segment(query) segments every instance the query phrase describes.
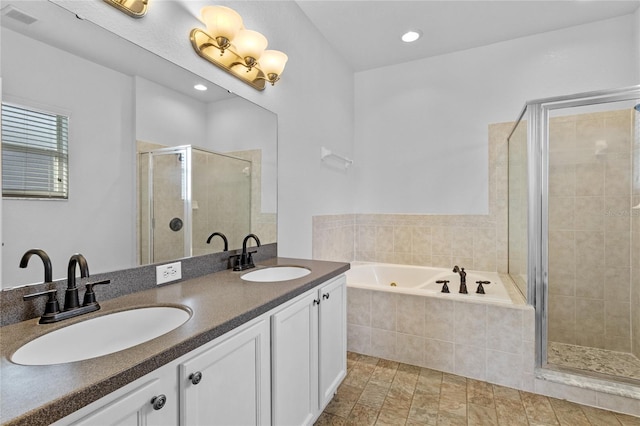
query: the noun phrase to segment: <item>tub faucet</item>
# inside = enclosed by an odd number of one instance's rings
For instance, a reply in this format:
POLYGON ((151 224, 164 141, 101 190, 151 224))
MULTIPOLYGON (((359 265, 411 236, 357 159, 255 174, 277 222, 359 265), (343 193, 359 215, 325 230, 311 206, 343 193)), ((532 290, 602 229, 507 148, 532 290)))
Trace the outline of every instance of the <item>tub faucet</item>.
POLYGON ((40 249, 31 249, 25 252, 20 261, 19 268, 26 268, 29 260, 32 255, 38 256, 42 261, 44 265, 44 283, 48 283, 52 282, 52 266, 50 258, 44 250, 40 249))
POLYGON ((468 294, 467 288, 466 285, 466 273, 464 269, 465 268, 461 268, 457 265, 455 265, 453 269, 453 273, 458 273, 460 276, 460 284, 459 293, 464 294, 468 294))
POLYGON ((233 269, 235 271, 240 271, 248 269, 255 267, 252 257, 252 254, 256 253, 256 251, 247 251, 247 244, 249 239, 254 239, 254 240, 259 248, 261 245, 259 238, 254 234, 249 234, 244 238, 243 242, 242 253, 235 256, 239 258, 233 269))
POLYGON ((210 244, 210 242, 214 236, 220 236, 222 239, 224 243, 224 246, 223 251, 228 251, 228 242, 227 238, 223 233, 219 232, 213 232, 208 238, 206 242, 208 244, 210 244))
POLYGON ((81 278, 89 277, 88 263, 82 254, 74 254, 69 261, 68 266, 67 289, 65 293, 65 297, 64 310, 67 311, 78 308, 80 306, 78 294, 78 289, 76 285, 76 264, 80 267, 81 278))

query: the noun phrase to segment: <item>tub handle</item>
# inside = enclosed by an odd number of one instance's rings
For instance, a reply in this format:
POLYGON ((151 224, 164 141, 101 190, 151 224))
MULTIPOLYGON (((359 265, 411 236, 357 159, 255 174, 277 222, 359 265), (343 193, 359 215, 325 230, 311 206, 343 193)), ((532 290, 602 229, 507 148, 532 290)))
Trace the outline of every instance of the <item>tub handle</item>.
POLYGON ((444 293, 450 293, 449 289, 447 284, 451 281, 447 280, 437 280, 436 283, 439 284, 443 284, 443 286, 441 292, 444 293))
POLYGON ((490 281, 485 281, 479 280, 481 281, 476 281, 476 285, 477 283, 478 285, 476 292, 478 294, 485 294, 484 288, 483 285, 487 285, 490 284, 490 281))

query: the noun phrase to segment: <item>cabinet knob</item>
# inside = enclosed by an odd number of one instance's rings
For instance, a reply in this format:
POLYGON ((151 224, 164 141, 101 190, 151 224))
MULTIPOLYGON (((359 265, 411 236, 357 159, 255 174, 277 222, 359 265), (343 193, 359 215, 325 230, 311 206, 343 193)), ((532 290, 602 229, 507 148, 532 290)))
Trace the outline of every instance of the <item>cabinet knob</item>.
POLYGON ((325 299, 329 299, 330 295, 329 293, 326 293, 322 295, 322 298, 325 299))
POLYGON ((314 307, 315 305, 319 305, 321 300, 319 299, 314 299, 313 302, 314 307))
POLYGON ((158 410, 162 409, 165 405, 167 400, 166 396, 163 394, 156 396, 151 400, 151 404, 152 404, 154 410, 158 410))
POLYGON ((189 376, 189 380, 190 379, 192 384, 195 385, 199 384, 202 379, 202 373, 198 371, 199 372, 194 373, 189 376))

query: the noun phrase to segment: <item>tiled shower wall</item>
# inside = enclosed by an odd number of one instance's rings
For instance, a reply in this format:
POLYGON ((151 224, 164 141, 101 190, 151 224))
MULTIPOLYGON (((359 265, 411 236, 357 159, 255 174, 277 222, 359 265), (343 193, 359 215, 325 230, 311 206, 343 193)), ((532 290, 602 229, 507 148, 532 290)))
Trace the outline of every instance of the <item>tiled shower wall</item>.
POLYGON ((313 218, 313 258, 321 260, 348 261, 356 260, 443 267, 449 268, 456 264, 469 269, 503 272, 507 271, 507 137, 512 128, 513 123, 502 123, 489 126, 489 215, 434 215, 412 214, 360 214, 317 216, 313 218))
POLYGON ((631 202, 633 110, 625 110, 593 113, 551 118, 549 126, 549 316, 548 337, 551 341, 627 352, 631 352, 631 219, 631 202))
POLYGON ((252 195, 250 174, 244 172, 245 168, 251 168, 250 161, 241 160, 223 155, 214 154, 196 149, 192 149, 192 201, 193 205, 192 214, 192 252, 194 256, 223 251, 224 248, 222 238, 211 239, 210 244, 206 242, 209 235, 216 231, 225 233, 231 248, 241 248, 243 237, 250 232, 252 195))

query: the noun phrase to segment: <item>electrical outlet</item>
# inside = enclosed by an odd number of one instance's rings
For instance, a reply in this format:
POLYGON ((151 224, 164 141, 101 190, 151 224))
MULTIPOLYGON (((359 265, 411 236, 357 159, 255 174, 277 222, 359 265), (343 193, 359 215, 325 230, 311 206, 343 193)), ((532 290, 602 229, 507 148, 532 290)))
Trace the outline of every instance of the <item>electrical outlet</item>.
POLYGON ((173 281, 178 280, 182 278, 181 269, 181 262, 175 262, 173 263, 157 266, 156 267, 156 284, 158 285, 173 281))

